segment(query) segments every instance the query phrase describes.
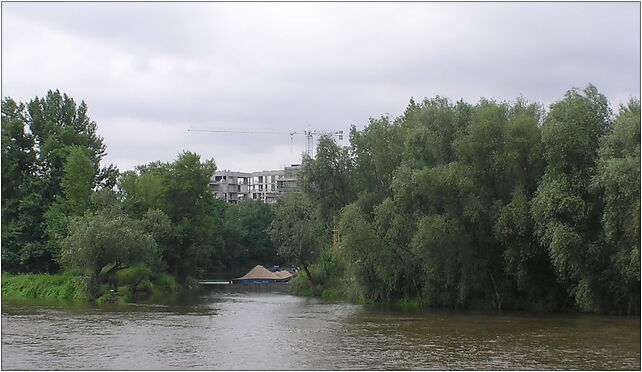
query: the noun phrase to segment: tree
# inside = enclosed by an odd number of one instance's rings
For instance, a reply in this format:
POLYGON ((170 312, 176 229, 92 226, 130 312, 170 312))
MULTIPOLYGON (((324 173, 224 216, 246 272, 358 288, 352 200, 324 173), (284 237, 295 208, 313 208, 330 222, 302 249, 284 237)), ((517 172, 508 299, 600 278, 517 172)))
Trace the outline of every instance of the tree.
POLYGON ((114 209, 108 209, 97 212, 90 212, 81 217, 73 218, 69 226, 69 235, 62 240, 61 260, 66 267, 89 271, 90 279, 90 287, 94 298, 97 293, 97 287, 101 278, 111 273, 141 262, 150 257, 156 248, 156 244, 151 233, 145 232, 141 221, 132 219, 114 209), (102 272, 109 266, 108 272, 102 272))
POLYGON ((137 167, 137 172, 126 172, 119 180, 119 187, 124 198, 124 202, 129 211, 139 218, 151 208, 163 211, 171 221, 171 231, 160 241, 162 260, 170 272, 180 280, 186 280, 188 276, 195 275, 212 266, 212 253, 221 243, 217 235, 221 223, 216 202, 208 188, 209 182, 217 167, 212 159, 201 162, 199 155, 191 152, 183 152, 171 163, 154 162, 144 166, 137 167))
POLYGON ((163 173, 159 170, 147 171, 145 167, 139 167, 140 175, 135 171, 129 171, 123 172, 118 181, 118 186, 122 195, 127 208, 133 215, 140 216, 146 211, 151 208, 160 208, 161 199, 165 192, 163 173))
POLYGON ((282 258, 278 257, 276 245, 267 232, 274 217, 274 206, 257 200, 247 199, 234 204, 229 204, 220 200, 216 201, 223 206, 224 211, 221 223, 221 248, 212 252, 216 270, 222 270, 240 271, 246 267, 251 267, 258 264, 269 265, 282 263, 282 258))
POLYGON ((51 240, 45 231, 46 223, 44 219, 45 213, 57 199, 64 197, 63 183, 65 163, 75 145, 85 149, 97 174, 94 178, 92 188, 97 186, 110 187, 117 172, 114 167, 103 168, 98 172, 100 159, 104 156, 105 148, 101 138, 96 133, 96 123, 89 119, 87 106, 83 101, 77 106, 74 100, 58 91, 49 91, 45 98, 35 98, 26 104, 18 104, 10 98, 5 98, 2 104, 3 190, 2 194, 3 216, 2 221, 3 239, 3 268, 12 271, 37 271, 54 272, 59 269, 55 259, 59 249, 55 241, 51 240))
POLYGON ((617 308, 629 314, 633 311, 639 312, 640 294, 640 132, 640 101, 631 99, 626 106, 621 106, 614 123, 613 130, 604 137, 600 148, 597 163, 597 170, 591 181, 591 187, 600 197, 604 204, 601 220, 604 233, 604 245, 608 250, 609 267, 607 271, 609 295, 602 306, 609 309, 617 308))
POLYGON ((23 249, 25 245, 35 241, 40 237, 37 231, 38 220, 32 215, 32 210, 40 211, 40 200, 35 200, 38 195, 34 193, 33 186, 37 180, 35 176, 35 166, 36 152, 34 148, 34 138, 28 131, 24 105, 16 102, 9 98, 2 100, 1 154, 2 178, 2 266, 3 270, 14 272, 20 270, 24 265, 22 258, 23 249))
POLYGON ((600 94, 594 86, 590 85, 581 92, 576 89, 568 91, 562 99, 551 106, 542 128, 543 155, 547 163, 543 177, 532 200, 531 209, 535 225, 535 235, 547 250, 558 277, 566 286, 580 308, 591 311, 599 309, 599 298, 606 294, 601 275, 605 267, 605 251, 600 241, 600 200, 591 193, 589 186, 596 169, 597 151, 601 136, 611 127, 610 112, 606 98, 600 94))
POLYGON ((373 207, 391 194, 390 185, 392 181, 394 172, 401 162, 403 153, 403 128, 397 123, 392 123, 388 117, 383 116, 378 119, 370 119, 369 124, 360 132, 353 126, 350 132, 350 152, 354 160, 354 169, 352 176, 355 189, 359 194, 360 204, 366 211, 371 212, 373 207))
POLYGON ((302 267, 308 278, 312 290, 315 295, 320 295, 309 269, 310 265, 316 261, 324 244, 326 234, 323 231, 323 226, 314 205, 303 195, 299 193, 290 193, 283 196, 278 200, 274 218, 270 226, 269 234, 273 240, 279 244, 278 253, 281 257, 298 266, 302 267))
POLYGON ((408 161, 413 162, 413 166, 432 166, 447 163, 453 160, 454 153, 452 147, 453 141, 459 136, 461 131, 467 126, 470 120, 470 106, 461 101, 454 105, 446 98, 437 96, 431 99, 425 99, 418 106, 412 101, 402 119, 401 124, 405 129, 404 158, 408 161))
POLYGON ((353 162, 348 150, 337 145, 331 136, 321 136, 319 140, 315 160, 304 155, 302 169, 299 174, 297 183, 301 188, 318 206, 323 219, 327 220, 337 215, 341 208, 354 200, 355 196, 352 179, 353 162))
POLYGON ((216 169, 216 165, 212 159, 201 163, 199 155, 189 152, 182 152, 175 161, 164 165, 165 172, 163 176, 164 191, 161 200, 161 209, 168 215, 174 226, 165 256, 165 261, 173 274, 181 279, 200 272, 208 263, 209 253, 213 247, 217 223, 217 219, 213 212, 213 197, 207 186, 216 169))
POLYGON ((82 215, 90 206, 90 197, 93 192, 97 171, 83 148, 77 146, 73 146, 67 159, 63 171, 63 177, 61 181, 63 194, 57 196, 56 200, 45 213, 46 231, 49 237, 55 244, 66 235, 68 222, 69 218, 82 215))
POLYGON ((241 245, 247 249, 247 255, 246 260, 250 262, 250 267, 256 263, 261 263, 276 264, 279 259, 277 256, 276 246, 268 234, 268 230, 271 222, 274 218, 275 214, 273 206, 259 201, 251 200, 244 200, 230 207, 238 210, 238 223, 241 229, 241 245))
POLYGON ((75 215, 81 215, 89 206, 89 199, 95 185, 95 179, 97 172, 91 159, 87 154, 85 149, 77 146, 73 146, 68 157, 67 157, 63 171, 63 176, 61 184, 69 211, 75 215))

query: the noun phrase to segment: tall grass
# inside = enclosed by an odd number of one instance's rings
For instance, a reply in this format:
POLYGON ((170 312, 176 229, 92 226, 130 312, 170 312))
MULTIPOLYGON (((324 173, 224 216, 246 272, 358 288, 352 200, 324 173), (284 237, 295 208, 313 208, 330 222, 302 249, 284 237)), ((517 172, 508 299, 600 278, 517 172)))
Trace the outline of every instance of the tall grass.
POLYGON ((95 297, 90 296, 89 285, 90 281, 88 276, 76 273, 48 274, 14 274, 2 273, 1 282, 1 292, 3 297, 37 298, 74 301, 95 301, 99 304, 105 302, 129 302, 141 296, 154 296, 161 297, 179 292, 183 289, 176 281, 174 277, 165 273, 154 273, 141 265, 120 271, 116 275, 118 285, 117 291, 113 291, 108 283, 101 283, 95 297))
POLYGON ((33 298, 43 298, 80 301, 89 299, 88 284, 88 279, 84 276, 71 274, 67 273, 51 275, 47 274, 26 274, 12 275, 4 272, 1 277, 1 288, 2 296, 11 296, 33 298))

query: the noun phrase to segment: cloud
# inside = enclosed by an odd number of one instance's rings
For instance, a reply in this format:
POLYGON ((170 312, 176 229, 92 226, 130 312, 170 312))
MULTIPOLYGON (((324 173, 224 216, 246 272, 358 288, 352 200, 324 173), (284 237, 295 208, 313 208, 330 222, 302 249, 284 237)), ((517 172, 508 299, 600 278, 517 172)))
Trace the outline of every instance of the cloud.
POLYGON ((521 95, 547 105, 562 97, 565 90, 593 83, 616 105, 640 93, 640 5, 636 3, 3 3, 2 86, 4 95, 25 101, 57 88, 77 99, 86 101, 105 138, 111 158, 124 167, 156 160, 170 161, 183 149, 197 149, 228 168, 238 164, 248 171, 293 162, 299 156, 289 157, 289 135, 284 138, 237 135, 196 136, 187 134, 186 128, 256 128, 292 131, 309 129, 348 130, 351 123, 363 128, 369 118, 388 112, 394 117, 403 111, 410 97, 418 99, 438 95, 475 102, 481 97, 509 100, 521 95))

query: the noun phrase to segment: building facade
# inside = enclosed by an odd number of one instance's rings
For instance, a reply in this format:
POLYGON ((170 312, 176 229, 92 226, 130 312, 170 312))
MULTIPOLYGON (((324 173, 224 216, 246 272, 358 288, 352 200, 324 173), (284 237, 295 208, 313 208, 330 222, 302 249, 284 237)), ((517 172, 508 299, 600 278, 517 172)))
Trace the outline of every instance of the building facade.
POLYGON ((247 198, 249 192, 250 180, 252 176, 251 173, 238 172, 226 170, 221 171, 217 171, 212 178, 208 186, 214 195, 215 198, 224 200, 230 203, 236 203, 241 200, 247 198))
POLYGON ((232 171, 228 170, 218 171, 214 174, 209 184, 209 188, 217 199, 222 199, 230 203, 236 203, 242 200, 247 199, 260 200, 266 203, 275 203, 282 193, 297 191, 296 181, 300 168, 300 164, 294 164, 281 170, 271 170, 248 173, 232 171))

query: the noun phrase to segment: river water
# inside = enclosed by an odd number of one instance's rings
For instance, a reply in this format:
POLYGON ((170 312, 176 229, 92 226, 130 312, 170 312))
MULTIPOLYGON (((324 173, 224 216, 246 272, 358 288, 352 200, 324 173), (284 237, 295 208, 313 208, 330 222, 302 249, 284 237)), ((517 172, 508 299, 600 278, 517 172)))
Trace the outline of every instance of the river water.
POLYGON ((244 369, 260 370, 431 369, 519 370, 528 369, 578 369, 583 370, 640 369, 640 317, 605 317, 590 315, 489 314, 485 313, 418 310, 323 301, 319 299, 296 297, 274 289, 253 290, 232 286, 210 285, 164 303, 145 303, 122 305, 88 306, 38 303, 6 299, 2 300, 2 369, 57 369, 179 370, 244 369))

